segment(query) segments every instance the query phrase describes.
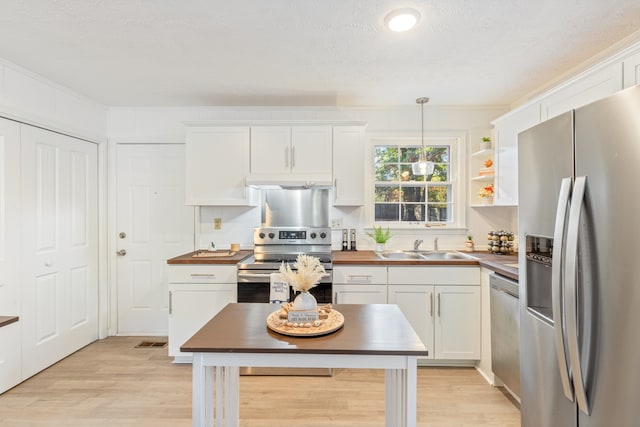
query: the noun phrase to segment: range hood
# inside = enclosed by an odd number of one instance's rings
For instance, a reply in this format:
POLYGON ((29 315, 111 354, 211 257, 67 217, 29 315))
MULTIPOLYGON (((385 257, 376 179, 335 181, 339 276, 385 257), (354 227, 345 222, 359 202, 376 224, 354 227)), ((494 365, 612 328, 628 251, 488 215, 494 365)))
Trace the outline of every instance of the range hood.
POLYGON ((246 185, 253 188, 265 189, 266 188, 332 188, 332 178, 330 174, 315 174, 255 174, 249 175, 246 179, 246 185))

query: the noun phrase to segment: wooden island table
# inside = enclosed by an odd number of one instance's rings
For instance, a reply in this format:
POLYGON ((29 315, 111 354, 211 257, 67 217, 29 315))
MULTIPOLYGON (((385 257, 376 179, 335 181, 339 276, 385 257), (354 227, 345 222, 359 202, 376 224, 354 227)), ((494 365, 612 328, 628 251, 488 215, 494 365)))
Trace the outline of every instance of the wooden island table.
POLYGON ((417 356, 428 356, 427 350, 400 310, 397 305, 378 304, 366 305, 343 304, 334 306, 344 317, 344 327, 330 334, 314 337, 294 337, 279 334, 268 329, 265 318, 280 307, 272 304, 239 304, 229 304, 206 324, 181 347, 182 351, 193 352, 193 426, 213 427, 230 427, 239 425, 239 368, 244 366, 261 367, 300 367, 385 369, 385 418, 387 427, 412 427, 416 425, 417 409, 417 356))

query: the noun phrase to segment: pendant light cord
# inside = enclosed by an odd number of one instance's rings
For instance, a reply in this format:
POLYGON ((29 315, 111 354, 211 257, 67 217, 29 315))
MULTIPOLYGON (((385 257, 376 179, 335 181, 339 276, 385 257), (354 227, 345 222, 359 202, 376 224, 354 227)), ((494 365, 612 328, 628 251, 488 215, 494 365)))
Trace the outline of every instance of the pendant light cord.
POLYGON ((421 97, 416 99, 416 103, 419 103, 421 106, 421 146, 422 146, 419 158, 421 162, 426 162, 426 157, 424 139, 424 104, 430 101, 428 97, 421 97))

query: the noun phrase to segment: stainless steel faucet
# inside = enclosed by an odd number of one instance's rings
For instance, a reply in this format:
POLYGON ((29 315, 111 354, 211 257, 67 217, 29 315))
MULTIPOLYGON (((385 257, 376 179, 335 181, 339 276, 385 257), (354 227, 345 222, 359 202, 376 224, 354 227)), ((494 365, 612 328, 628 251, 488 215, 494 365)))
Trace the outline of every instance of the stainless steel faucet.
POLYGON ((414 251, 417 251, 421 243, 423 243, 423 240, 419 239, 421 240, 415 240, 413 246, 414 251))
POLYGON ((438 251, 438 239, 436 236, 434 239, 434 251, 438 251))

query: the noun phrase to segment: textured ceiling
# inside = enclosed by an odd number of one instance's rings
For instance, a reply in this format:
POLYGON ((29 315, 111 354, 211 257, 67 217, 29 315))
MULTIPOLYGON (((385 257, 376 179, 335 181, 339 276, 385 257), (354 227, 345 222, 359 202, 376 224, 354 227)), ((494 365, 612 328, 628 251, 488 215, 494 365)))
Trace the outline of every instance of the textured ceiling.
POLYGON ((199 106, 206 105, 369 106, 413 105, 416 97, 429 96, 433 105, 507 105, 639 29, 640 0, 185 0, 0 0, 0 58, 6 59, 109 106, 199 106), (396 7, 415 7, 423 15, 419 26, 409 33, 393 33, 382 28, 384 16, 396 7))

